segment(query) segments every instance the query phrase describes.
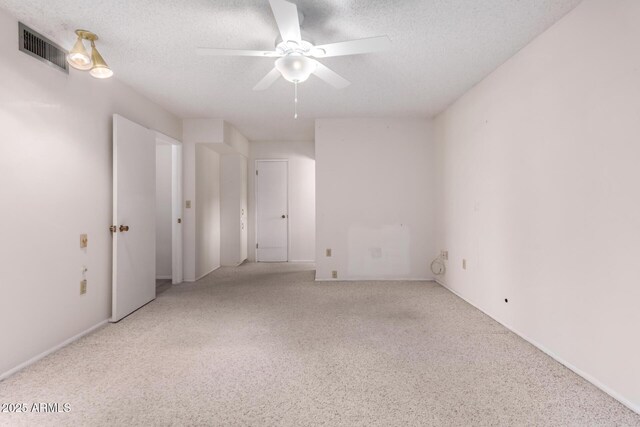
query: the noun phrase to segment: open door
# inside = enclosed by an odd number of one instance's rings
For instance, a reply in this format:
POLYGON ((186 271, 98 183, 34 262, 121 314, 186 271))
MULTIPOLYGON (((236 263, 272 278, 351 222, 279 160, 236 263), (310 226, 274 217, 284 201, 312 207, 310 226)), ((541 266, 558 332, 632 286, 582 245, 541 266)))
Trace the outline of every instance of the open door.
POLYGON ((113 219, 112 232, 113 236, 112 315, 111 322, 118 321, 155 298, 156 266, 155 251, 156 169, 156 136, 155 132, 117 115, 113 115, 113 219))

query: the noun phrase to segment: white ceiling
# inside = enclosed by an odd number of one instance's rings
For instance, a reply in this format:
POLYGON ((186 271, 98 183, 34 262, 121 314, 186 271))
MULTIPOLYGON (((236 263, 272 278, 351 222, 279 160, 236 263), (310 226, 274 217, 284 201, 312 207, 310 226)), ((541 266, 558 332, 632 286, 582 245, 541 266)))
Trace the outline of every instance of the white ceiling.
POLYGON ((323 59, 323 63, 352 82, 350 87, 338 91, 313 76, 299 87, 299 120, 293 120, 293 85, 281 79, 265 92, 255 92, 251 89, 273 66, 273 59, 245 57, 233 58, 196 56, 195 47, 219 47, 272 50, 278 31, 267 0, 116 0, 102 1, 70 0, 0 0, 0 5, 29 25, 69 48, 74 40, 73 29, 84 28, 96 32, 101 38, 98 47, 118 78, 182 118, 222 117, 232 123, 251 140, 313 140, 315 117, 429 117, 437 114, 574 7, 579 0, 295 0, 305 17, 302 29, 320 44, 387 34, 393 42, 393 50, 383 53, 323 59))

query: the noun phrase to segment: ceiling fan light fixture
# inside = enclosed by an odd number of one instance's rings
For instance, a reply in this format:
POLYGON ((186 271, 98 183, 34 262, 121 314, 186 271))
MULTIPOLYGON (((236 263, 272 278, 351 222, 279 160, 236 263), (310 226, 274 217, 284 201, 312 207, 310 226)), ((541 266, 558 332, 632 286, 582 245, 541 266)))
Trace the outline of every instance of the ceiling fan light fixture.
POLYGON ((275 61, 275 66, 285 79, 294 83, 300 83, 306 81, 316 68, 316 62, 308 57, 300 55, 287 55, 275 61))
POLYGON ((91 57, 93 65, 90 71, 90 75, 95 78, 102 79, 109 78, 113 76, 113 72, 108 66, 106 62, 97 50, 93 41, 91 42, 92 50, 91 57))
POLYGON ((79 33, 77 39, 73 47, 69 52, 66 57, 67 62, 73 67, 79 70, 85 71, 91 69, 92 65, 90 56, 85 47, 83 43, 83 38, 79 33))

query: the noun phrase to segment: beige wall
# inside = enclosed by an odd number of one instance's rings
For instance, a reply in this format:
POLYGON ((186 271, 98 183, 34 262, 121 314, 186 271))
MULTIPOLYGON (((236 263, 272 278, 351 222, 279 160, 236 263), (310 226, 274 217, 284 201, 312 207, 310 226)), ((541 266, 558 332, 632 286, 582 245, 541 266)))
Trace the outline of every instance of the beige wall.
POLYGON ((439 247, 450 251, 446 285, 481 309, 524 336, 639 412, 640 408, 640 342, 638 338, 640 291, 640 190, 640 2, 633 0, 587 0, 483 81, 437 119, 439 183, 439 247), (462 259, 467 259, 467 270, 462 270, 462 259))

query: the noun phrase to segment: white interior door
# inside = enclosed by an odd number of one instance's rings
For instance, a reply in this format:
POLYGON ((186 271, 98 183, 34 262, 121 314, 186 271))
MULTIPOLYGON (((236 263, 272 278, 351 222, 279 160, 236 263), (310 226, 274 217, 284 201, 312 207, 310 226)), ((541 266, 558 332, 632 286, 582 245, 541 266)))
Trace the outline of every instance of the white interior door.
POLYGON ((257 241, 256 258, 258 262, 287 262, 288 256, 288 162, 284 160, 257 160, 256 165, 257 174, 256 179, 257 241))
POLYGON ((155 132, 117 115, 113 115, 113 185, 114 197, 113 224, 115 228, 113 232, 112 322, 116 322, 155 298, 156 258, 155 202, 156 196, 156 141, 155 132))

